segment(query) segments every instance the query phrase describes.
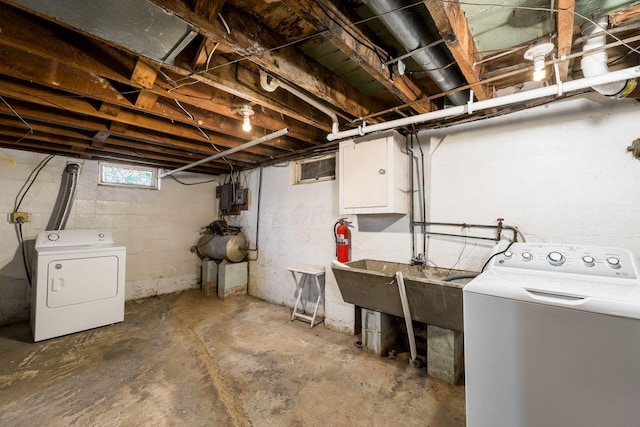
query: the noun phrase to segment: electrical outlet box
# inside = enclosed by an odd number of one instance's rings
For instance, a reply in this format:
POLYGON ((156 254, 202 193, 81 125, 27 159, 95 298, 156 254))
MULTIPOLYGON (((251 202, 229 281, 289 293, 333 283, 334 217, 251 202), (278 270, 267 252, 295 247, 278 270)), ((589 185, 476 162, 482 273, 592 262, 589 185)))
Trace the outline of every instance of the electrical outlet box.
POLYGON ((13 223, 24 223, 28 222, 28 213, 24 212, 13 212, 10 217, 10 221, 13 223))

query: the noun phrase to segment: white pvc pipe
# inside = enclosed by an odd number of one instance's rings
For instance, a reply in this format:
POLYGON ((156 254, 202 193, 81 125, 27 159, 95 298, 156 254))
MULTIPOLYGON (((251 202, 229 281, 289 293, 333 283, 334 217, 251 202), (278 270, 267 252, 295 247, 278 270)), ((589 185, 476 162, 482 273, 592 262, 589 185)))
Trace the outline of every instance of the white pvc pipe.
POLYGON ((510 95, 469 103, 467 105, 454 107, 372 125, 362 125, 353 130, 331 133, 326 136, 329 141, 360 136, 373 132, 396 128, 443 118, 458 116, 467 113, 504 106, 520 102, 556 95, 600 85, 627 80, 640 77, 640 65, 596 76, 566 82, 521 92, 510 95))
POLYGON ((260 69, 260 82, 263 89, 269 92, 276 91, 277 87, 281 87, 295 96, 316 108, 330 117, 332 121, 332 133, 338 132, 339 128, 339 124, 336 111, 333 110, 327 107, 293 87, 277 79, 272 77, 269 82, 267 73, 260 69))
POLYGON ((398 285, 404 317, 409 341, 411 362, 415 361, 417 356, 417 352, 414 332, 412 322, 405 285, 402 273, 403 272, 399 271, 395 274, 398 285))
POLYGON ((288 127, 251 141, 245 143, 235 147, 213 155, 195 162, 173 170, 158 174, 158 178, 163 178, 199 165, 228 155, 251 147, 289 133, 288 127))
MULTIPOLYGON (((608 55, 606 50, 600 50, 593 53, 585 53, 581 61, 581 68, 585 77, 592 77, 608 73, 608 55)), ((586 52, 600 48, 606 44, 606 35, 605 30, 608 24, 608 18, 605 16, 599 19, 594 23, 589 23, 590 25, 584 34, 591 36, 585 43, 582 50, 586 52)), ((613 96, 619 93, 627 86, 625 81, 611 83, 604 85, 594 85, 593 89, 606 96, 613 96)))

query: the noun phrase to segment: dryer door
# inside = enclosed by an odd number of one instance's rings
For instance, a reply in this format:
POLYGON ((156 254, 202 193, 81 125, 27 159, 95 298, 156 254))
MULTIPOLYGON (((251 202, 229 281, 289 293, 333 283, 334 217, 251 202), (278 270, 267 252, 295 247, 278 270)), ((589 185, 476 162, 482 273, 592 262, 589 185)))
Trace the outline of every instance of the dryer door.
POLYGON ((47 285, 47 307, 53 308, 66 306, 116 297, 118 290, 118 275, 119 261, 118 256, 107 256, 53 260, 48 264, 47 285))

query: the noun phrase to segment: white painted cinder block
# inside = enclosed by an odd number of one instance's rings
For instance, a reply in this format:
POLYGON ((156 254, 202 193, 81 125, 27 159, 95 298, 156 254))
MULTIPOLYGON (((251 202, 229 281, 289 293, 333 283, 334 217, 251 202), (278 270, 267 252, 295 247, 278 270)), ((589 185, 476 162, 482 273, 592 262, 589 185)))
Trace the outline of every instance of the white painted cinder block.
MULTIPOLYGON (((498 217, 505 217, 505 223, 518 226, 530 241, 593 244, 625 247, 640 254, 640 242, 635 233, 637 220, 640 216, 640 162, 626 152, 626 147, 638 137, 636 124, 639 108, 636 101, 610 101, 596 94, 593 98, 571 100, 469 124, 422 132, 420 138, 425 155, 427 219, 432 221, 495 224, 498 217)), ((290 184, 290 173, 287 167, 264 168, 258 260, 250 263, 250 293, 271 302, 293 306, 295 292, 285 267, 297 264, 328 265, 334 256, 333 225, 339 217, 337 206, 337 183, 333 181, 294 186, 290 184)), ((380 218, 361 215, 350 217, 354 222, 352 260, 367 258, 410 263, 412 253, 408 217, 380 218)), ((434 236, 427 240, 428 262, 442 267, 478 270, 489 256, 493 243, 471 239, 439 238, 434 236)), ((327 325, 349 331, 353 326, 353 313, 340 299, 328 273, 325 292, 327 325)), ((245 228, 248 238, 255 242, 257 170, 247 179, 252 193, 250 211, 243 213, 240 222, 245 228)), ((493 231, 453 229, 440 229, 433 227, 432 231, 493 236, 493 231)), ((422 248, 421 234, 416 233, 417 245, 422 248)))
MULTIPOLYGON (((126 299, 140 298, 197 287, 199 280, 199 260, 189 249, 198 241, 200 228, 216 219, 215 202, 215 182, 199 185, 183 186, 172 180, 163 181, 160 191, 102 186, 97 185, 98 162, 55 157, 44 168, 22 203, 21 210, 30 213, 30 221, 22 227, 26 238, 32 239, 47 226, 59 189, 63 172, 68 160, 82 163, 75 201, 66 229, 105 228, 112 230, 116 243, 127 246, 126 299)), ((13 225, 4 220, 0 222, 0 324, 27 319, 29 315, 30 294, 13 225)), ((4 217, 12 210, 16 195, 31 171, 46 156, 37 154, 11 150, 4 150, 17 161, 16 166, 0 168, 0 199, 4 217)), ((191 182, 204 181, 212 177, 183 172, 181 178, 191 182)))

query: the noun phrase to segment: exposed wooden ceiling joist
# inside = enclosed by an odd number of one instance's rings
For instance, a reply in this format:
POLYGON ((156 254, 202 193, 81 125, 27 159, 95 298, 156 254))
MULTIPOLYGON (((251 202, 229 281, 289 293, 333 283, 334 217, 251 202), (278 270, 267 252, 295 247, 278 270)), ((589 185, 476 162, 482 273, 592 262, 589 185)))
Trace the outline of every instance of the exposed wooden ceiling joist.
POLYGON ((490 99, 493 95, 493 91, 492 87, 481 83, 480 78, 484 66, 476 64, 481 58, 477 50, 473 37, 469 28, 462 9, 458 1, 444 2, 437 0, 425 0, 424 2, 442 37, 461 70, 468 83, 471 85, 475 95, 479 100, 490 99))
MULTIPOLYGON (((558 11, 556 15, 557 29, 557 43, 556 41, 557 52, 556 57, 562 59, 570 54, 573 41, 574 21, 575 0, 558 0, 557 6, 558 11)), ((569 59, 558 63, 559 71, 559 78, 563 81, 567 80, 569 68, 569 59)))
MULTIPOLYGON (((448 93, 407 59, 408 72, 402 75, 388 61, 412 50, 402 45, 362 0, 151 0, 170 14, 180 17, 199 33, 171 62, 160 62, 59 19, 18 4, 19 0, 0 0, 0 107, 0 146, 52 153, 174 168, 287 127, 290 134, 234 154, 227 162, 217 160, 196 170, 213 174, 256 167, 261 164, 320 153, 336 147, 325 138, 331 130, 331 119, 316 107, 321 104, 336 110, 343 130, 363 121, 381 121, 424 112, 444 106, 440 100, 448 93), (261 70, 293 86, 316 101, 309 103, 280 88, 270 93, 260 82, 261 70), (253 109, 251 132, 242 132, 240 109, 247 104, 253 109), (29 135, 22 119, 35 130, 29 135)), ((411 9, 413 28, 428 28, 433 38, 442 37, 446 43, 435 47, 455 62, 449 66, 465 79, 461 88, 471 88, 479 100, 491 98, 501 91, 516 92, 531 86, 531 62, 523 58, 524 50, 543 39, 556 43, 556 57, 575 55, 582 47, 573 45, 581 17, 575 18, 574 7, 584 14, 595 13, 605 5, 564 0, 535 3, 549 26, 527 21, 526 0, 509 3, 489 0, 485 7, 501 17, 505 9, 514 9, 502 22, 466 17, 467 6, 459 1, 422 0, 403 4, 411 9), (499 35, 502 48, 480 52, 480 41, 486 31, 499 35), (538 36, 509 44, 510 37, 534 29, 538 36)), ((640 2, 620 0, 608 12, 610 24, 625 39, 639 34, 640 2)), ((638 57, 633 44, 608 50, 615 67, 636 65, 638 57)), ((560 78, 566 80, 580 75, 579 60, 559 62, 560 78)), ((440 126, 485 116, 478 111, 471 117, 452 118, 421 126, 440 126)), ((517 105, 496 114, 532 106, 535 102, 517 105)), ((102 12, 100 20, 119 19, 102 12)), ((538 85, 554 83, 551 76, 538 85)), ((144 27, 146 16, 139 16, 140 25, 144 27)), ((90 3, 84 13, 92 14, 90 3)))

